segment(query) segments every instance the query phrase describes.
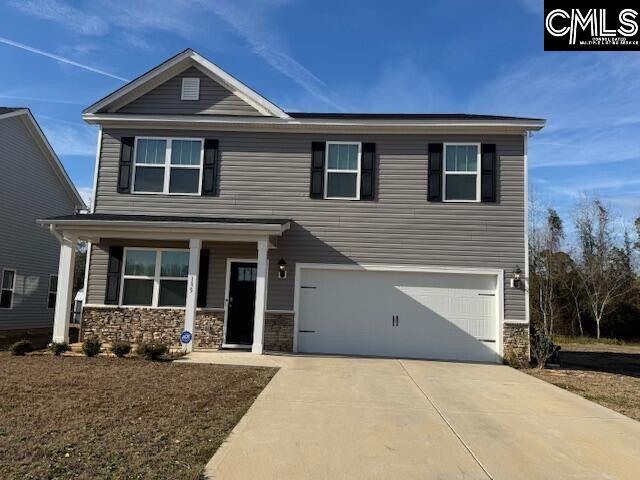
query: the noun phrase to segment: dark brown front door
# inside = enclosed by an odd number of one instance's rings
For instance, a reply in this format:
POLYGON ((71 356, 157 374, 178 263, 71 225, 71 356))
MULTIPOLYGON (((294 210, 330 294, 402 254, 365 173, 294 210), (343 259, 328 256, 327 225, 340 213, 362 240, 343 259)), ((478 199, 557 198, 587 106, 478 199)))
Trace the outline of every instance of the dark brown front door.
POLYGON ((228 307, 225 343, 237 345, 251 345, 253 340, 253 334, 257 265, 256 263, 232 262, 230 272, 228 307))

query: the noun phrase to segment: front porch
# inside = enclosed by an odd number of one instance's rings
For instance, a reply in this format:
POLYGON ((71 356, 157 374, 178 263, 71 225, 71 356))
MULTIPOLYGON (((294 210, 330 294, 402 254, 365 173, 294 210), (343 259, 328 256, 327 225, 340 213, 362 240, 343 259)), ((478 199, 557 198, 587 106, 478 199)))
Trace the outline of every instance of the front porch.
POLYGON ((289 228, 289 220, 267 219, 191 218, 173 217, 87 214, 41 220, 61 243, 57 302, 55 311, 53 342, 68 342, 69 320, 71 313, 71 291, 76 245, 79 240, 88 242, 88 256, 82 326, 83 337, 96 337, 109 343, 119 339, 135 343, 156 341, 188 351, 226 347, 250 349, 255 353, 269 351, 291 351, 293 335, 293 312, 266 309, 270 269, 272 279, 277 278, 277 265, 268 266, 277 259, 276 242, 289 228))

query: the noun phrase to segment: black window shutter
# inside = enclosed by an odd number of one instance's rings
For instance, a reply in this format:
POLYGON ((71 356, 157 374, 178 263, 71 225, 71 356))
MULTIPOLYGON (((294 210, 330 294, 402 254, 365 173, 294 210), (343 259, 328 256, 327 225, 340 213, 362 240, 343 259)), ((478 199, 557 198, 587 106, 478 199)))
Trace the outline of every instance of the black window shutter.
POLYGON ((202 180, 202 195, 209 196, 219 196, 219 144, 218 140, 212 139, 205 139, 204 144, 204 160, 202 180))
POLYGON ((428 190, 427 199, 431 202, 438 202, 442 201, 443 151, 443 143, 429 143, 428 148, 429 159, 428 166, 428 190))
POLYGON ((360 199, 363 200, 375 200, 376 175, 376 143, 362 143, 361 174, 360 199))
POLYGON ((312 142, 312 156, 311 163, 310 186, 310 198, 323 198, 324 194, 324 178, 325 156, 325 152, 326 146, 325 142, 312 142))
POLYGON ((107 277, 105 297, 105 304, 110 305, 116 305, 119 303, 120 285, 120 281, 122 269, 123 251, 123 246, 111 246, 109 249, 109 255, 107 273, 107 277))
POLYGON ((482 144, 481 157, 481 202, 496 202, 496 176, 497 167, 496 144, 482 144))
POLYGON ((131 187, 132 167, 134 147, 135 137, 121 137, 121 145, 118 180, 118 193, 131 193, 131 187))
POLYGON ((202 249, 200 253, 199 270, 198 286, 197 299, 197 307, 203 308, 206 307, 206 301, 208 282, 208 278, 210 255, 210 249, 202 249))

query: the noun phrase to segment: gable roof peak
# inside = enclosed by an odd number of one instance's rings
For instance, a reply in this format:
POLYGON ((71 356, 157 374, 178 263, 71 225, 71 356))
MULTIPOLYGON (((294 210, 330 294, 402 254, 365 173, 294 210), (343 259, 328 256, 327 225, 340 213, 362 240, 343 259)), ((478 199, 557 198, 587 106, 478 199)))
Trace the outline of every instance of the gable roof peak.
POLYGON ((264 116, 283 118, 290 118, 287 113, 258 93, 191 48, 187 48, 113 92, 84 110, 82 114, 91 114, 100 113, 115 105, 124 106, 149 91, 149 85, 155 86, 153 82, 167 73, 171 73, 164 81, 178 74, 189 66, 195 64, 207 75, 254 108, 264 116))

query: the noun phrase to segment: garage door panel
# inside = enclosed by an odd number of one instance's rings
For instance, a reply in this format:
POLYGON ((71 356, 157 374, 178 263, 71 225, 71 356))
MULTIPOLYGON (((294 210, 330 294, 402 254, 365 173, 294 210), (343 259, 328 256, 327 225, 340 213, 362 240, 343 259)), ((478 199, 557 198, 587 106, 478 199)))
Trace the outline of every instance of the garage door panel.
POLYGON ((468 360, 496 361, 497 332, 496 276, 480 275, 315 269, 302 269, 298 322, 298 349, 303 352, 332 353, 468 360), (398 320, 398 326, 391 325, 394 315, 398 320))

